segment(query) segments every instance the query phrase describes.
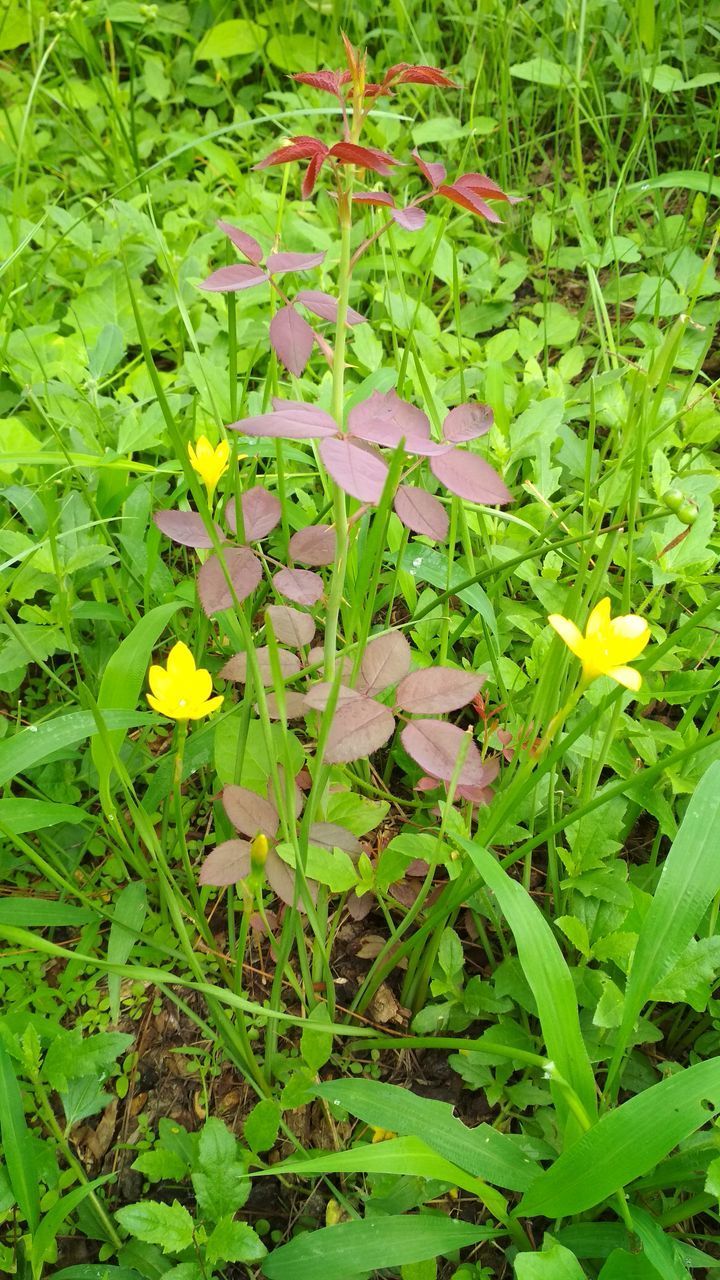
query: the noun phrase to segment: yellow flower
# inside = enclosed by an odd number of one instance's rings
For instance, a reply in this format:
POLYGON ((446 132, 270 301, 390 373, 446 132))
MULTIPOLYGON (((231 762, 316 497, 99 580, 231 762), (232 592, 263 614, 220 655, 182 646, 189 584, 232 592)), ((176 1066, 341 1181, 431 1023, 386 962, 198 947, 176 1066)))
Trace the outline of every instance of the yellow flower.
POLYGON ((393 1139, 398 1136, 395 1132, 376 1126, 370 1126, 373 1134, 371 1142, 373 1144, 393 1139))
POLYGON ((157 665, 151 665, 149 674, 150 693, 146 695, 150 705, 155 711, 174 720, 199 719, 219 708, 224 699, 222 695, 211 697, 212 689, 211 677, 208 670, 196 667, 192 654, 184 643, 178 641, 171 650, 168 656, 166 669, 157 665))
POLYGON ((641 654, 650 639, 650 629, 644 618, 632 614, 610 619, 611 604, 609 597, 604 597, 590 613, 584 636, 573 622, 560 615, 550 615, 548 621, 574 654, 581 660, 584 675, 589 681, 606 674, 625 687, 637 692, 641 685, 641 674, 627 665, 641 654))
POLYGON ((210 502, 217 486, 228 467, 230 447, 227 441, 222 441, 214 448, 205 436, 201 435, 196 442, 195 446, 188 444, 188 453, 192 467, 201 478, 206 487, 210 502))

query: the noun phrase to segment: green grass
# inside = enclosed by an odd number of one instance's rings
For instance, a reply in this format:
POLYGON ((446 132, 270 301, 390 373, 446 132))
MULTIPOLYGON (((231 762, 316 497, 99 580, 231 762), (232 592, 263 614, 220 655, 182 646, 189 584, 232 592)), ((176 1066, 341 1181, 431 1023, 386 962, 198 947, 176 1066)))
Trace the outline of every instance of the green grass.
POLYGON ((672 1280, 717 1269, 720 1089, 717 607, 717 296, 718 7, 713 3, 445 3, 436 10, 406 0, 242 6, 73 0, 58 11, 11 1, 0 15, 0 506, 0 1271, 25 1280, 175 1280, 379 1276, 413 1280, 672 1280), (436 438, 448 409, 470 400, 492 406, 493 429, 470 448, 502 474, 513 500, 501 509, 452 497, 422 463, 409 480, 440 498, 450 528, 439 543, 408 533, 391 507, 403 457, 396 453, 382 499, 367 510, 342 493, 321 464, 318 443, 225 433, 228 423, 269 411, 273 396, 315 404, 336 417, 391 387, 427 414, 436 438), (335 100, 291 81, 287 73, 342 64, 341 30, 369 52, 373 75, 400 61, 445 67, 458 90, 409 84, 379 102, 362 140, 407 162, 392 178, 355 174, 356 187, 391 188, 401 206, 422 190, 411 148, 459 173, 480 170, 522 199, 496 227, 438 199, 418 233, 391 226, 346 273, 349 257, 385 223, 383 210, 357 206, 345 238, 325 190, 302 202, 299 167, 252 169, 286 135, 340 136, 335 100), (448 722, 470 732, 443 791, 416 788, 423 771, 402 744, 403 712, 381 747, 331 764, 341 690, 402 635, 418 670, 440 666, 475 675, 482 701, 449 711, 448 722), (283 290, 323 289, 367 318, 348 331, 345 369, 333 324, 317 323, 336 351, 334 374, 317 348, 301 376, 289 375, 269 347, 268 322, 283 303, 264 286, 224 296, 197 288, 212 270, 238 260, 216 220, 235 222, 268 249, 327 254, 320 269, 280 280, 283 290), (201 435, 233 445, 215 510, 241 512, 241 495, 259 483, 281 502, 278 525, 258 544, 261 584, 247 594, 219 555, 217 585, 231 588, 227 610, 205 614, 194 579, 221 549, 186 447, 201 435), (546 623, 550 613, 584 622, 602 597, 651 625, 636 696, 605 677, 581 690, 578 663, 546 623), (287 603, 272 584, 297 531, 331 521, 340 532, 338 561, 321 569, 324 597, 303 609, 317 628, 293 668, 266 606, 287 603), (268 797, 279 817, 267 872, 223 888, 198 883, 204 859, 239 834, 220 800, 226 785, 268 797), (184 729, 147 709, 147 673, 181 639, 226 698, 219 712, 184 729), (155 512, 197 510, 209 534, 205 551, 173 544, 152 521, 155 512), (475 809, 457 791, 471 743, 489 769, 487 803, 475 809), (285 698, 328 677, 330 709, 288 720, 285 698), (350 854, 312 838, 316 822, 343 827, 350 854), (247 652, 248 681, 225 682, 219 669, 234 653, 247 652), (301 774, 305 807, 296 817, 295 775, 301 774))

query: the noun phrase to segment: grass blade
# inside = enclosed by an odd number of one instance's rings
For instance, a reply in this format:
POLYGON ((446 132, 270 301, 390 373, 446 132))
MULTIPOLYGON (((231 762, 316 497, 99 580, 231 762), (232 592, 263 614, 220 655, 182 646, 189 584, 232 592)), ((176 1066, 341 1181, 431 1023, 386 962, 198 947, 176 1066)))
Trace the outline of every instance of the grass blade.
POLYGON ((22 1098, 12 1062, 4 1045, 0 1040, 0 1132, 4 1157, 11 1186, 20 1209, 33 1232, 37 1230, 40 1218, 39 1186, 35 1158, 35 1146, 25 1121, 22 1098))

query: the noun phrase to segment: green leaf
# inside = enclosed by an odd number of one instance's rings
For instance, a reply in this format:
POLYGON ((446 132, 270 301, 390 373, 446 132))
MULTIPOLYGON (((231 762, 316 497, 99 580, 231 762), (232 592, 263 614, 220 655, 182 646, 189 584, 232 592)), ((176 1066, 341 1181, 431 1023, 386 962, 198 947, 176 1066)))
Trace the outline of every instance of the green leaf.
POLYGON ((194 53, 194 61, 219 58, 226 59, 234 56, 251 54, 262 49, 265 40, 266 32, 260 25, 247 19, 230 19, 215 25, 207 31, 194 53))
POLYGON ((21 834, 28 831, 35 831, 61 824, 78 824, 91 821, 90 816, 82 809, 72 805, 21 798, 0 799, 0 828, 14 834, 21 834))
POLYGON ((10 0, 10 4, 0 16, 0 52, 5 52, 16 48, 21 45, 29 42, 31 34, 30 11, 29 5, 18 0, 10 0))
POLYGON ((16 897, 14 896, 0 902, 0 924, 11 924, 20 927, 50 927, 73 926, 84 924, 96 918, 92 910, 59 901, 16 897))
POLYGON ((226 1216, 231 1215, 244 1204, 248 1197, 251 1186, 246 1167, 238 1158, 238 1145, 234 1136, 218 1118, 212 1117, 206 1121, 199 1135, 198 1148, 199 1169, 193 1171, 192 1180, 200 1211, 214 1223, 226 1216))
POLYGON ((527 61, 511 65, 509 69, 511 76, 535 84, 556 88, 560 87, 569 80, 569 71, 558 63, 550 59, 542 57, 538 57, 527 61))
POLYGON ((574 1254, 551 1237, 546 1235, 543 1244, 542 1252, 520 1253, 515 1257, 514 1264, 516 1280, 586 1280, 586 1274, 574 1254))
POLYGON ((329 1029, 331 1022, 326 1006, 317 1005, 311 1012, 301 1035, 300 1050, 302 1058, 310 1071, 316 1074, 331 1056, 333 1044, 333 1032, 329 1029))
POLYGON ((632 1254, 623 1249, 613 1250, 599 1274, 598 1280, 662 1280, 660 1274, 652 1265, 644 1254, 632 1254))
POLYGON ((650 1214, 634 1205, 630 1211, 635 1231, 642 1243, 645 1256, 663 1280, 690 1280, 690 1275, 683 1261, 676 1241, 666 1233, 650 1214))
MULTIPOLYGON (((447 557, 433 548, 413 543, 405 548, 400 566, 419 581, 425 581, 442 591, 452 589, 471 576, 466 567, 455 560, 448 576, 447 557)), ((491 601, 481 586, 476 583, 457 592, 458 598, 483 618, 493 636, 497 639, 497 622, 491 601)))
POLYGON ((11 1059, 4 1045, 0 1039, 0 1132, 3 1154, 11 1187, 21 1211, 33 1232, 37 1230, 40 1218, 40 1209, 38 1175, 36 1165, 36 1147, 25 1121, 22 1098, 11 1059))
MULTIPOLYGON (((508 876, 493 855, 479 845, 458 836, 453 840, 469 856, 495 898, 514 935, 522 968, 536 1000, 543 1036, 549 1057, 566 1082, 571 1085, 589 1117, 597 1114, 594 1077, 580 1029, 575 987, 569 970, 548 922, 521 884, 508 876)), ((556 1108, 573 1134, 577 1131, 576 1124, 558 1087, 553 1088, 556 1108)))
POLYGON ((102 1081, 109 1073, 118 1057, 133 1044, 134 1036, 119 1032, 100 1032, 84 1037, 80 1029, 76 1028, 71 1031, 61 1030, 52 1041, 45 1058, 44 1073, 51 1088, 64 1091, 69 1081, 90 1076, 97 1077, 102 1081))
POLYGON ((693 793, 678 833, 664 864, 658 885, 641 927, 627 983, 624 1014, 612 1063, 617 1066, 624 1048, 629 1042, 637 1017, 651 993, 674 968, 686 950, 712 900, 720 890, 720 761, 715 761, 707 770, 693 793))
POLYGON ((262 1264, 262 1271, 269 1280, 319 1280, 350 1280, 376 1270, 391 1268, 454 1252, 491 1237, 494 1233, 487 1228, 439 1216, 414 1214, 364 1219, 302 1234, 270 1255, 262 1264))
POLYGON ((143 1280, 140 1272, 130 1268, 99 1264, 83 1264, 75 1266, 71 1266, 52 1273, 48 1280, 143 1280))
POLYGON ((145 1243, 158 1244, 164 1253, 180 1253, 192 1244, 194 1227, 192 1218, 187 1210, 176 1200, 170 1205, 148 1200, 126 1206, 116 1212, 116 1218, 127 1232, 145 1243))
POLYGON ((625 188, 625 192, 636 191, 643 193, 650 191, 662 189, 672 190, 683 189, 703 193, 715 198, 720 198, 720 176, 712 176, 701 170, 677 170, 645 179, 630 184, 625 188))
POLYGON ((42 1219, 33 1235, 31 1253, 31 1261, 34 1277, 40 1277, 44 1263, 52 1250, 59 1230, 71 1213, 93 1192, 111 1179, 113 1175, 109 1174, 101 1177, 89 1183, 84 1183, 76 1187, 56 1201, 42 1219))
MULTIPOLYGON (((0 785, 4 785, 20 774, 43 763, 49 757, 76 745, 100 732, 95 716, 86 712, 70 712, 39 724, 27 727, 0 742, 0 785)), ((103 720, 107 730, 120 729, 124 730, 153 722, 152 716, 130 711, 104 712, 103 720)))
MULTIPOLYGON (((157 606, 144 615, 111 655, 104 670, 98 694, 98 708, 102 711, 131 709, 137 706, 146 676, 153 649, 171 619, 183 605, 179 600, 157 606)), ((99 776, 99 790, 109 808, 109 786, 113 763, 113 754, 119 754, 125 735, 123 728, 109 731, 107 736, 94 737, 91 744, 92 759, 99 776)))
POLYGON ((206 1171, 211 1171, 226 1164, 235 1162, 237 1158, 237 1142, 234 1136, 219 1118, 211 1117, 205 1123, 199 1134, 198 1147, 199 1166, 206 1171))
MULTIPOLYGON (((359 878, 352 861, 347 853, 340 849, 331 849, 310 843, 307 848, 306 873, 309 879, 315 880, 327 886, 332 893, 340 893, 348 891, 358 883, 359 878)), ((279 857, 290 866, 295 867, 295 851, 291 843, 279 842, 275 848, 279 857)))
POLYGON ((655 1166, 678 1144, 709 1121, 720 1109, 720 1056, 682 1070, 636 1095, 614 1110, 606 1113, 547 1169, 541 1174, 526 1193, 518 1209, 522 1216, 562 1217, 590 1209, 655 1166))
MULTIPOLYGON (((128 884, 122 889, 116 901, 108 941, 107 958, 110 963, 122 965, 126 963, 137 940, 137 934, 142 932, 147 908, 147 890, 144 881, 136 881, 128 884)), ((117 1023, 120 1012, 121 978, 119 974, 110 973, 107 978, 112 1022, 117 1023)))
POLYGON ((142 1173, 152 1182, 163 1180, 181 1181, 187 1173, 187 1164, 178 1154, 159 1148, 141 1153, 133 1163, 132 1168, 142 1173))
POLYGON ((264 1098, 257 1103, 244 1121, 244 1138, 252 1152, 257 1153, 267 1151, 273 1147, 277 1139, 281 1116, 281 1111, 277 1102, 271 1098, 264 1098))
POLYGON ((267 1250, 259 1236, 248 1224, 234 1220, 230 1217, 225 1217, 217 1223, 206 1244, 206 1256, 211 1265, 219 1263, 250 1263, 259 1261, 266 1256, 267 1250))
POLYGON ((113 371, 120 362, 125 352, 125 345, 122 330, 116 324, 107 324, 101 331, 95 344, 89 354, 89 370, 93 378, 100 380, 113 371))
POLYGON ((418 1096, 401 1087, 369 1080, 338 1080, 315 1086, 314 1092, 348 1111, 366 1123, 403 1135, 421 1137, 426 1145, 449 1161, 486 1182, 505 1188, 522 1191, 530 1187, 539 1167, 520 1151, 512 1139, 483 1123, 470 1129, 454 1116, 452 1105, 418 1096))

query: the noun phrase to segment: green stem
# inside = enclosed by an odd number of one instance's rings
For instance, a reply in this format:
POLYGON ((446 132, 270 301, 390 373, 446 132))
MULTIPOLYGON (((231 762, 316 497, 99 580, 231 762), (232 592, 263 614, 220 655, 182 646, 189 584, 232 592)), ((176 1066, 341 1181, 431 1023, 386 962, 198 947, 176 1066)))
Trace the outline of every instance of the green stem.
MULTIPOLYGON (((352 230, 349 194, 345 192, 339 199, 341 238, 338 277, 338 307, 332 391, 332 412, 341 433, 343 429, 346 329, 351 273, 350 259, 352 230)), ((338 623, 347 569, 348 553, 348 528, 345 495, 338 485, 333 485, 334 493, 333 503, 336 540, 336 556, 329 594, 324 647, 325 679, 332 681, 336 668, 338 623)))

